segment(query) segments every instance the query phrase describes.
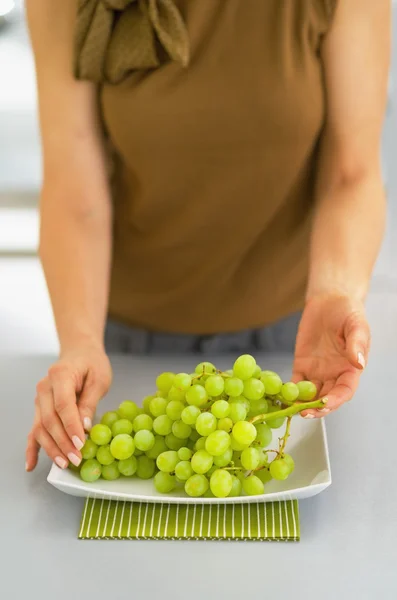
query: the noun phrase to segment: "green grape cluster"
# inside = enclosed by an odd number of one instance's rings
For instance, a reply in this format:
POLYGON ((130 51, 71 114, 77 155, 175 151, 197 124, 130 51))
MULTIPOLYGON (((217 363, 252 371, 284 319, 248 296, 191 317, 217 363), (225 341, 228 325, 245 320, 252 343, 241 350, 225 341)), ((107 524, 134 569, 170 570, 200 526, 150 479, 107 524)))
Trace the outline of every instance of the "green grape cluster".
POLYGON ((241 355, 235 362, 231 370, 222 372, 209 362, 201 362, 191 374, 165 372, 157 377, 155 394, 144 398, 141 409, 134 401, 125 400, 116 410, 105 413, 100 422, 93 427, 82 451, 83 460, 79 469, 80 477, 89 484, 100 478, 114 480, 123 477, 153 478, 155 489, 160 493, 167 494, 175 490, 193 497, 209 497, 224 498, 230 496, 265 494, 265 484, 273 479, 285 480, 295 468, 294 459, 284 451, 289 433, 291 406, 298 409, 297 403, 313 400, 317 394, 316 386, 307 380, 298 383, 284 382, 277 373, 261 369, 252 355, 241 355), (270 448, 273 438, 273 430, 281 428, 286 422, 286 411, 289 421, 284 436, 279 437, 278 449, 270 448))

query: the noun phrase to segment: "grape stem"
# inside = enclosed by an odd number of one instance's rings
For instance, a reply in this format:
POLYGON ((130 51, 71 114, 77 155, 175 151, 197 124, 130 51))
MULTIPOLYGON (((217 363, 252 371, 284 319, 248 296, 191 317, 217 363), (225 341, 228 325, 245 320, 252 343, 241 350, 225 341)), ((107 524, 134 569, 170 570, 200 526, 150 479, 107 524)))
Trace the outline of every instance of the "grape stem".
POLYGON ((290 435, 290 430, 292 418, 290 415, 287 419, 287 423, 285 433, 283 437, 278 441, 280 442, 279 451, 280 455, 283 456, 286 447, 287 441, 290 435))
POLYGON ((291 417, 296 414, 305 410, 312 409, 317 409, 322 408, 326 405, 327 399, 321 399, 316 401, 310 402, 305 402, 288 407, 288 408, 273 412, 255 416, 249 422, 253 424, 259 422, 265 422, 269 420, 286 417, 291 417))

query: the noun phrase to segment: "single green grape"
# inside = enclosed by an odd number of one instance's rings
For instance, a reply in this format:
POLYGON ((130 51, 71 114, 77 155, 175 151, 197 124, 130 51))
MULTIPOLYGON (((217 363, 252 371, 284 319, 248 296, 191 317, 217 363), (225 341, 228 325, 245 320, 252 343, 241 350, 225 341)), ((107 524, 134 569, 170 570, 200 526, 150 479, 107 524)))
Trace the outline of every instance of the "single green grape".
POLYGON ((202 436, 207 436, 211 433, 217 429, 217 419, 213 414, 208 412, 204 412, 199 415, 196 422, 196 429, 198 433, 202 436))
POLYGON ((150 450, 146 451, 146 455, 148 458, 155 459, 163 452, 167 451, 168 449, 167 445, 166 445, 164 437, 157 435, 156 434, 154 444, 150 450))
POLYGON ((233 450, 234 451, 240 452, 250 445, 251 444, 242 444, 238 442, 237 441, 234 437, 232 433, 230 437, 231 439, 231 447, 233 450))
POLYGON ((205 441, 205 448, 208 453, 213 456, 219 456, 223 455, 230 446, 231 442, 230 435, 224 431, 220 430, 216 430, 208 435, 205 441))
POLYGON ((263 468, 255 472, 255 475, 265 484, 272 480, 272 476, 268 468, 263 468))
POLYGON ((317 389, 314 383, 310 381, 301 381, 297 383, 298 390, 299 392, 298 399, 304 401, 308 401, 312 400, 316 397, 317 393, 317 389))
POLYGON ((120 416, 120 418, 129 420, 132 422, 138 414, 139 409, 135 402, 127 400, 122 402, 119 406, 118 411, 117 411, 120 416))
POLYGON ((230 412, 230 406, 228 402, 224 400, 216 400, 211 407, 211 411, 214 416, 218 419, 224 418, 228 417, 228 416, 230 412))
POLYGON ((232 459, 235 467, 237 467, 242 468, 241 457, 241 451, 233 451, 233 454, 232 459))
POLYGON ((194 472, 190 462, 185 460, 180 462, 176 465, 175 469, 175 473, 179 480, 182 481, 187 481, 188 478, 192 476, 194 472))
POLYGON ((177 438, 172 432, 165 437, 165 442, 167 446, 170 450, 177 451, 181 448, 186 445, 186 440, 177 438))
POLYGON ((113 423, 115 423, 118 419, 119 421, 120 417, 119 414, 115 411, 109 411, 104 413, 102 417, 100 422, 105 425, 109 427, 111 430, 113 423))
POLYGON ((106 465, 102 466, 102 478, 106 480, 112 481, 118 479, 120 476, 120 472, 118 468, 118 463, 114 462, 109 465, 106 465))
POLYGON ((195 370, 195 374, 199 374, 204 373, 211 374, 216 372, 216 368, 215 367, 212 363, 208 362, 201 362, 196 366, 195 370))
POLYGON ((168 393, 171 388, 172 387, 175 376, 175 374, 170 372, 165 372, 161 374, 156 378, 156 386, 158 390, 165 394, 169 394, 168 393))
POLYGON ((150 416, 150 404, 153 399, 156 396, 152 395, 149 395, 144 398, 142 404, 142 411, 144 412, 138 412, 137 416, 141 414, 146 414, 150 416))
POLYGON ((261 377, 264 377, 270 375, 275 375, 279 376, 278 375, 275 371, 267 370, 262 370, 261 375, 261 377))
POLYGON ((247 415, 247 410, 244 404, 242 403, 232 402, 230 403, 230 407, 229 418, 234 422, 232 423, 236 423, 239 421, 243 421, 246 419, 247 415))
POLYGON ((181 419, 181 414, 185 407, 183 403, 181 401, 171 400, 168 404, 166 408, 166 414, 172 421, 176 421, 181 419))
POLYGON ((224 389, 225 393, 230 397, 236 397, 240 396, 243 392, 244 386, 244 384, 242 380, 235 377, 232 377, 225 380, 224 389))
POLYGON ((175 477, 166 472, 159 471, 154 478, 154 485, 156 490, 160 493, 166 494, 172 491, 176 486, 176 482, 175 477))
POLYGON ((107 425, 101 424, 97 424, 92 427, 90 434, 90 437, 93 442, 99 446, 108 444, 112 437, 112 433, 110 429, 107 425))
POLYGON ((225 467, 229 465, 232 459, 233 455, 233 451, 231 447, 231 445, 223 454, 216 456, 214 456, 214 465, 217 467, 225 467))
POLYGON ((200 437, 195 443, 194 447, 195 451, 205 449, 206 437, 200 437))
POLYGON ((136 473, 138 464, 136 456, 132 456, 127 459, 121 460, 117 463, 117 464, 119 471, 122 475, 126 477, 130 477, 134 475, 136 473))
POLYGON ((151 431, 153 428, 153 420, 150 416, 145 414, 141 414, 136 417, 135 418, 133 422, 133 428, 134 432, 137 432, 141 430, 147 430, 151 431))
POLYGON ((155 470, 155 460, 148 458, 145 454, 137 459, 137 469, 136 474, 138 478, 143 479, 149 479, 153 477, 155 470))
POLYGON ((265 393, 269 395, 276 395, 280 393, 283 384, 281 378, 276 373, 272 373, 262 372, 260 379, 265 387, 265 393))
POLYGON ((223 393, 225 384, 222 375, 211 375, 205 383, 205 388, 209 396, 214 397, 221 395, 223 393))
POLYGON ((175 468, 179 461, 178 452, 169 450, 169 451, 164 452, 158 456, 156 462, 157 468, 161 471, 169 473, 174 472, 175 468))
MULTIPOLYGON (((281 427, 285 422, 285 417, 275 417, 277 418, 268 419, 266 420, 266 424, 272 429, 277 429, 281 427)), ((280 410, 280 407, 275 406, 277 407, 269 407, 268 412, 269 413, 276 412, 280 410)))
POLYGON ((95 482, 101 476, 102 468, 101 464, 95 459, 90 459, 85 461, 81 467, 80 472, 80 476, 83 481, 90 483, 95 482))
POLYGON ((242 483, 239 478, 234 475, 231 475, 232 479, 232 485, 231 490, 228 495, 230 497, 237 497, 241 495, 242 487, 242 483))
POLYGON ((185 394, 186 392, 177 388, 173 386, 169 391, 167 397, 169 401, 183 402, 185 399, 185 394))
POLYGON ((256 366, 252 377, 254 377, 258 379, 260 379, 262 372, 261 366, 257 365, 256 366))
POLYGON ((172 433, 179 439, 183 440, 188 439, 189 436, 192 430, 190 426, 185 424, 182 420, 178 420, 173 422, 172 429, 172 433))
POLYGON ((179 390, 184 392, 189 388, 190 388, 192 381, 192 376, 186 373, 180 373, 175 376, 173 383, 173 386, 179 390))
POLYGON ((81 448, 82 459, 87 460, 95 458, 97 450, 98 450, 98 445, 94 443, 91 439, 87 439, 82 449, 81 448))
POLYGON ((243 479, 242 486, 244 491, 246 495, 260 495, 264 493, 264 483, 255 475, 251 475, 243 479))
POLYGON ((267 452, 262 449, 260 449, 259 452, 260 455, 258 468, 264 467, 264 466, 268 467, 269 463, 269 458, 267 452))
POLYGON ((197 384, 189 388, 186 393, 186 400, 187 404, 199 407, 201 407, 205 405, 208 399, 208 395, 206 389, 201 385, 197 384))
POLYGON ((100 446, 97 451, 96 456, 96 457, 98 461, 101 465, 109 465, 113 463, 115 459, 114 458, 110 450, 110 446, 108 445, 104 445, 106 446, 100 446))
POLYGON ((206 493, 209 488, 209 484, 208 480, 204 475, 198 474, 194 474, 186 481, 185 486, 185 491, 188 496, 193 497, 198 497, 202 496, 206 493))
POLYGON ((128 458, 134 454, 135 446, 134 440, 130 435, 126 434, 119 434, 112 439, 110 446, 110 450, 115 459, 123 460, 128 458))
POLYGON ((276 459, 271 462, 269 469, 272 477, 277 480, 286 480, 290 473, 290 466, 289 461, 285 461, 285 459, 276 459))
POLYGON ((220 430, 227 431, 225 432, 230 433, 232 430, 233 426, 233 422, 231 418, 229 417, 225 417, 227 418, 222 418, 218 420, 217 428, 220 430))
POLYGON ((111 430, 112 430, 112 436, 115 437, 116 435, 123 434, 131 434, 133 430, 133 425, 131 421, 127 419, 123 418, 124 419, 120 419, 113 423, 111 430))
POLYGON ((190 440, 194 443, 200 438, 200 434, 194 429, 193 429, 189 437, 189 441, 190 440))
POLYGON ((259 466, 260 458, 260 453, 255 447, 250 447, 243 450, 241 454, 241 462, 243 466, 246 470, 255 470, 259 466))
POLYGON ((209 454, 206 450, 199 450, 193 454, 191 461, 191 465, 194 471, 199 474, 203 474, 207 472, 211 468, 213 464, 213 456, 209 454))
POLYGON ((234 426, 232 432, 234 437, 238 444, 246 445, 250 445, 255 439, 257 434, 257 430, 253 424, 246 421, 238 421, 234 426))
POLYGON ((182 447, 177 451, 179 459, 182 461, 189 461, 191 458, 193 454, 192 450, 186 447, 182 447))
POLYGON ((299 394, 299 390, 298 386, 294 383, 290 382, 286 382, 288 383, 283 384, 281 390, 281 394, 283 398, 287 401, 292 402, 296 400, 298 398, 299 394))
POLYGON ((250 404, 250 410, 247 417, 251 418, 258 415, 266 414, 268 411, 269 406, 267 401, 263 398, 257 401, 252 401, 250 404))
POLYGON ((256 366, 256 362, 253 356, 246 354, 238 357, 233 366, 233 373, 235 377, 240 379, 244 381, 250 379, 253 375, 255 371, 256 366))
POLYGON ((267 447, 272 442, 273 434, 272 429, 265 423, 260 423, 255 425, 257 433, 255 442, 258 442, 259 446, 263 448, 267 447))
POLYGON ((210 480, 210 488, 215 497, 219 498, 223 498, 228 496, 232 489, 233 484, 233 480, 231 475, 229 472, 222 469, 216 469, 212 474, 210 480))
POLYGON ((157 416, 153 422, 153 429, 156 434, 161 436, 165 436, 171 433, 172 429, 172 420, 166 415, 157 416))
POLYGON ((247 412, 248 413, 250 409, 250 405, 251 405, 250 401, 242 395, 240 395, 240 396, 232 398, 230 398, 229 402, 232 404, 238 403, 236 404, 242 404, 245 408, 247 412))
POLYGON ((166 414, 166 409, 168 402, 165 398, 161 397, 154 397, 150 402, 149 406, 151 415, 153 415, 153 417, 158 417, 158 416, 166 414))
POLYGON ((295 464, 294 460, 291 455, 287 454, 286 453, 283 457, 284 460, 288 466, 290 470, 290 474, 291 473, 293 472, 295 468, 295 464))
POLYGON ((150 450, 154 446, 155 442, 155 437, 151 431, 147 430, 139 430, 134 437, 135 447, 142 451, 146 452, 150 450))
POLYGON ((251 401, 256 401, 261 399, 264 395, 265 391, 265 387, 261 380, 252 377, 252 378, 248 379, 244 382, 243 393, 246 398, 251 401))
POLYGON ((201 413, 200 409, 198 407, 191 405, 189 405, 184 408, 181 414, 181 419, 185 424, 189 425, 193 425, 195 424, 198 417, 201 413))

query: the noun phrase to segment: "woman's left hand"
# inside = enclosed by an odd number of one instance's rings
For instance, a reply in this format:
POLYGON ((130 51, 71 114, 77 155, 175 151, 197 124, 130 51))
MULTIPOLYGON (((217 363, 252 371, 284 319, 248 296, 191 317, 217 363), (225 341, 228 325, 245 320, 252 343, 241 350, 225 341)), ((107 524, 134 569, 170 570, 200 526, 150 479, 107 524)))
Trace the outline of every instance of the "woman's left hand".
POLYGON ((319 398, 327 398, 327 405, 325 409, 302 411, 302 416, 308 418, 321 417, 336 409, 352 398, 358 386, 360 374, 366 366, 370 344, 370 331, 362 302, 342 295, 321 295, 308 300, 302 316, 297 336, 293 369, 293 381, 310 380, 316 384, 319 398))

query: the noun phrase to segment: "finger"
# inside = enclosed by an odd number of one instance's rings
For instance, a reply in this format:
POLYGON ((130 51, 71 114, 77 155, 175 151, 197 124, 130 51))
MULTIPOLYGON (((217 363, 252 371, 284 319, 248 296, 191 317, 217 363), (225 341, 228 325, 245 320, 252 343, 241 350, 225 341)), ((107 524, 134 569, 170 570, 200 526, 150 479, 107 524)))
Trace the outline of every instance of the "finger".
POLYGON ((36 438, 37 442, 43 449, 56 465, 62 469, 66 469, 68 466, 68 461, 64 454, 61 452, 53 439, 46 430, 41 427, 37 431, 36 438))
MULTIPOLYGON (((52 391, 50 388, 47 392, 40 395, 39 399, 41 418, 41 425, 50 435, 53 439, 61 452, 73 465, 77 466, 81 463, 82 457, 80 451, 70 439, 66 433, 62 423, 58 415, 55 411, 52 391)), ((75 444, 79 445, 77 440, 75 444)))
POLYGON ((350 363, 356 368, 362 370, 364 369, 367 363, 370 344, 370 331, 368 323, 364 315, 360 313, 354 313, 347 320, 344 334, 346 342, 346 355, 350 363))
POLYGON ((40 424, 40 410, 37 396, 35 399, 35 413, 33 425, 27 439, 27 445, 25 455, 25 468, 27 472, 33 471, 37 464, 39 455, 40 447, 36 439, 36 432, 40 424))
POLYGON ((106 382, 101 380, 99 376, 90 372, 86 379, 78 404, 79 413, 85 430, 89 431, 91 428, 97 405, 101 398, 106 394, 108 386, 106 382))
POLYGON ((30 472, 34 470, 37 464, 40 447, 36 439, 35 434, 35 430, 33 427, 28 436, 25 457, 26 461, 25 466, 26 471, 30 472))
POLYGON ((329 391, 326 396, 327 403, 325 409, 314 410, 308 411, 307 415, 301 415, 307 418, 313 418, 315 417, 320 418, 336 410, 346 402, 351 400, 358 386, 360 374, 360 372, 352 370, 341 375, 329 391))
POLYGON ((54 407, 60 419, 67 434, 72 441, 75 447, 79 450, 83 447, 85 438, 84 430, 81 422, 79 413, 76 402, 76 392, 74 382, 69 370, 61 365, 55 365, 49 372, 49 380, 51 385, 54 402, 54 407))

